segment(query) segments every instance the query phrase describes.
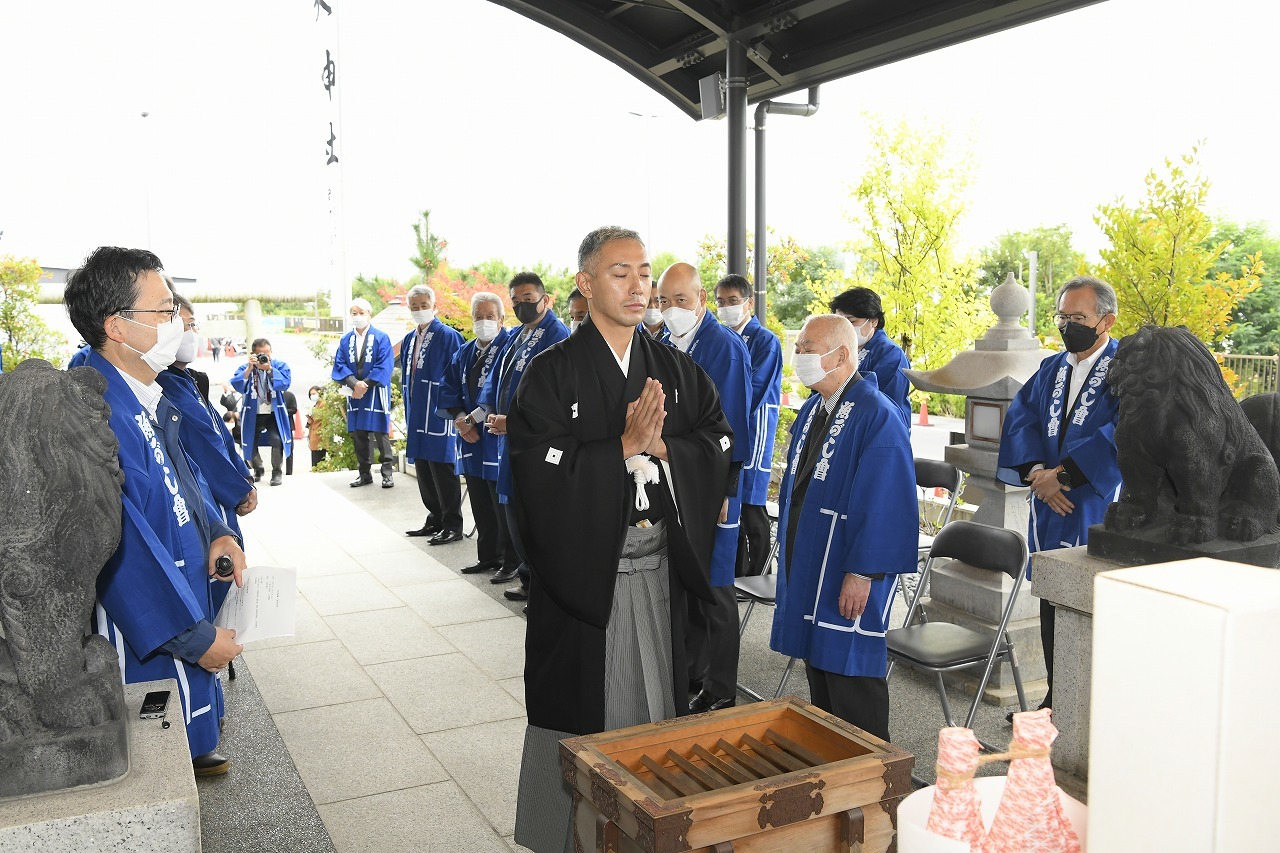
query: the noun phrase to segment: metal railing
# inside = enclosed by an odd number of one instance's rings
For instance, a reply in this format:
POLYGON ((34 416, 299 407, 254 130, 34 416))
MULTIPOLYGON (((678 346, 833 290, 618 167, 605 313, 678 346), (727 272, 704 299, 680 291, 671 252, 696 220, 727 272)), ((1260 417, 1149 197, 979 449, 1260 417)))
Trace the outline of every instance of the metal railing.
POLYGON ((1222 356, 1223 366, 1235 373, 1240 391, 1238 395, 1241 399, 1258 394, 1277 392, 1280 388, 1280 355, 1265 356, 1261 355, 1226 354, 1222 356))

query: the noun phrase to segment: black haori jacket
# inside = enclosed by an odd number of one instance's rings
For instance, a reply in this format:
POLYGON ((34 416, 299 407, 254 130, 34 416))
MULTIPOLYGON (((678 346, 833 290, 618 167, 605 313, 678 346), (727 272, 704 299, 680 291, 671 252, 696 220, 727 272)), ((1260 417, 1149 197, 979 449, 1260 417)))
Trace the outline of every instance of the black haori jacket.
POLYGON ((674 691, 678 710, 687 705, 687 674, 683 659, 683 626, 687 592, 710 602, 709 566, 716 525, 731 470, 732 432, 721 410, 718 395, 708 376, 688 356, 637 331, 633 336, 629 375, 625 381, 606 342, 589 319, 570 337, 535 358, 520 385, 507 421, 517 524, 532 575, 526 646, 525 685, 529 724, 580 735, 604 730, 605 632, 612 606, 617 568, 635 500, 635 482, 624 466, 621 442, 628 404, 638 398, 649 376, 662 382, 667 413, 662 432, 669 458, 660 483, 646 486, 650 502, 662 501, 668 532, 674 691))

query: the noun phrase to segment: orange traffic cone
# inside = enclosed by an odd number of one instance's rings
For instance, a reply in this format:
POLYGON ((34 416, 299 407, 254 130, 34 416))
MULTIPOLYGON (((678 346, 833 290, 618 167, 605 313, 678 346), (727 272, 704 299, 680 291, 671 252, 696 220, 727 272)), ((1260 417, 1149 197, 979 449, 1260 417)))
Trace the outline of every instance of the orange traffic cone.
POLYGON ((921 402, 919 414, 918 425, 923 426, 929 426, 931 425, 929 421, 928 412, 927 399, 921 402))

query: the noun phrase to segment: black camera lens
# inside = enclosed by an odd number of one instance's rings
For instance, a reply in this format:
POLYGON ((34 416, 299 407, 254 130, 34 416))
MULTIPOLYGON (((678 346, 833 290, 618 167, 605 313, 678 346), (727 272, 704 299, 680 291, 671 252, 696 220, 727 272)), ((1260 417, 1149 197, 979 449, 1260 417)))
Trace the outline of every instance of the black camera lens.
POLYGON ((256 359, 259 364, 265 364, 269 363, 269 357, 265 354, 257 354, 256 359))

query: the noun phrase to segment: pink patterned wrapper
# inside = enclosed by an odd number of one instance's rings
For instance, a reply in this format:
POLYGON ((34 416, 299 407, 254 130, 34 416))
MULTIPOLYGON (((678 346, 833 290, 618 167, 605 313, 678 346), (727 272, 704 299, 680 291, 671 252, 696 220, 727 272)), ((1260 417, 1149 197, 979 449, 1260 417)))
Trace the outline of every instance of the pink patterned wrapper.
POLYGON ((978 766, 980 744, 971 729, 959 727, 950 727, 939 730, 936 787, 926 829, 930 832, 945 838, 968 843, 976 848, 982 841, 984 831, 979 800, 973 782, 973 776, 978 766))
POLYGON ((1013 741, 1009 750, 1014 753, 1029 752, 1041 753, 1035 757, 1017 758, 1011 761, 1004 793, 990 829, 980 848, 983 853, 1081 853, 1081 844, 1063 811, 1049 756, 1049 750, 1058 732, 1052 722, 1050 708, 1037 711, 1018 713, 1013 717, 1013 741))

